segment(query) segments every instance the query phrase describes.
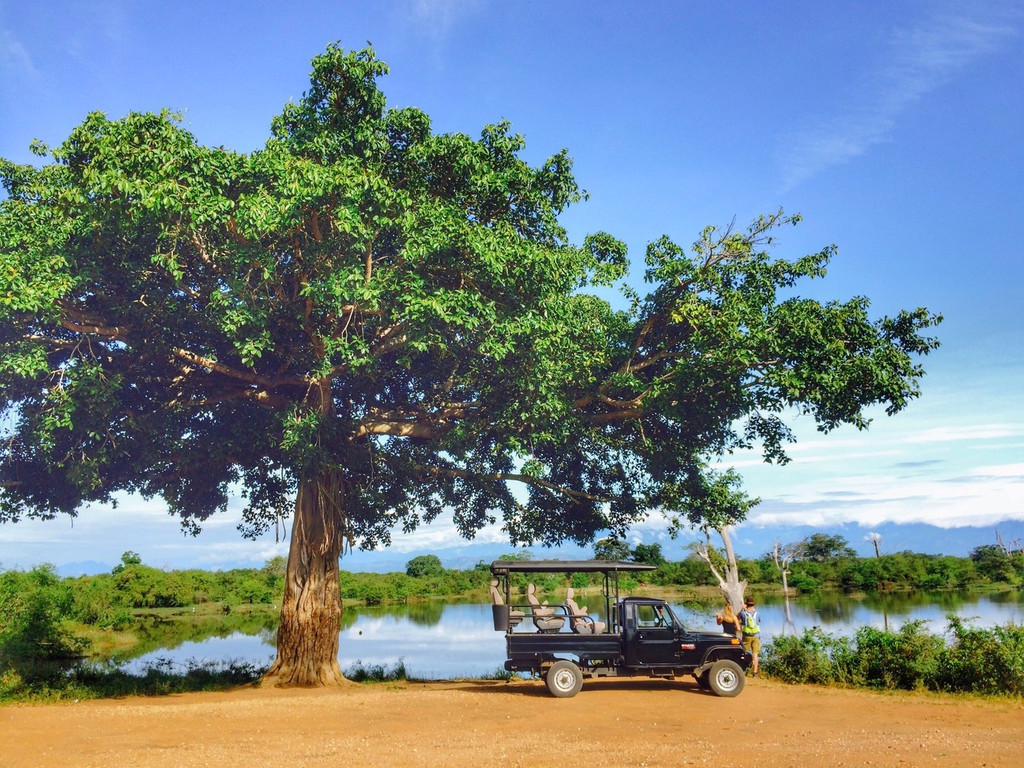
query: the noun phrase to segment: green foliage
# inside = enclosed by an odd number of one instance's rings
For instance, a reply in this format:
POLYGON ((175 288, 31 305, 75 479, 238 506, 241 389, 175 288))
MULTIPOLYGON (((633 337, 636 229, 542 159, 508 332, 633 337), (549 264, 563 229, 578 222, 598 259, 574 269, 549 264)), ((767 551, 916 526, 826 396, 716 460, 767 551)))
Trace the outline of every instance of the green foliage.
POLYGON ((439 557, 432 555, 423 555, 415 557, 406 563, 406 575, 412 578, 438 577, 445 571, 439 557))
POLYGON ((49 674, 25 679, 18 672, 11 670, 0 672, 0 701, 63 701, 134 696, 155 696, 204 691, 220 691, 257 683, 267 668, 247 662, 227 661, 189 660, 179 664, 163 658, 147 664, 138 675, 117 669, 111 670, 80 665, 69 672, 55 667, 49 674))
POLYGON ((943 643, 942 639, 925 632, 923 621, 909 621, 897 632, 888 632, 869 627, 862 627, 856 634, 855 642, 857 649, 854 660, 856 678, 864 684, 879 688, 911 690, 924 687, 934 679, 939 666, 943 643))
POLYGON ((660 543, 648 544, 639 543, 632 549, 631 558, 634 562, 660 566, 666 562, 660 543))
POLYGON ((51 565, 42 565, 27 571, 0 571, 0 670, 8 665, 65 659, 79 656, 84 647, 84 641, 74 635, 68 625, 73 605, 72 589, 59 578, 51 565))
POLYGON ((994 545, 983 545, 973 549, 969 556, 979 575, 983 578, 996 583, 1011 582, 1018 579, 1024 580, 1024 553, 1017 552, 1015 557, 1001 547, 994 545))
POLYGON ((803 557, 809 560, 820 563, 839 558, 856 557, 856 552, 848 544, 846 539, 840 535, 830 535, 816 532, 803 541, 804 546, 803 557))
POLYGON ((773 677, 789 683, 810 683, 826 685, 852 683, 852 657, 854 653, 848 638, 834 637, 817 628, 807 629, 799 636, 786 636, 776 637, 764 647, 760 660, 760 667, 773 677))
MULTIPOLYGON (((790 563, 789 586, 803 592, 811 592, 820 589, 838 589, 846 591, 879 591, 909 589, 943 590, 968 588, 992 583, 1017 585, 1024 581, 1024 559, 1019 563, 996 546, 991 549, 978 548, 983 553, 979 562, 977 554, 964 558, 905 552, 865 558, 851 556, 841 537, 833 537, 840 540, 839 549, 832 547, 831 551, 842 556, 797 559, 790 563)), ((772 582, 764 573, 759 575, 740 560, 741 573, 753 582, 772 582)))
POLYGON ((134 565, 141 565, 142 561, 141 556, 134 552, 130 551, 127 551, 121 555, 121 562, 112 569, 112 573, 116 575, 122 572, 126 567, 134 565))
POLYGON ((594 545, 594 559, 598 560, 625 561, 630 559, 632 555, 632 549, 627 541, 612 537, 599 539, 594 545))
POLYGON ((936 687, 942 690, 1024 696, 1024 625, 1013 623, 988 629, 972 627, 956 616, 950 615, 948 620, 952 641, 943 655, 936 677, 936 687))
MULTIPOLYGON (((868 407, 897 413, 919 394, 920 357, 938 345, 926 332, 941 320, 922 308, 872 319, 866 298, 823 302, 798 297, 795 285, 823 277, 836 247, 789 259, 770 255, 777 231, 800 220, 781 211, 757 218, 745 231, 707 227, 689 249, 662 236, 645 251, 647 296, 623 287, 629 306, 618 311, 591 289, 624 284, 630 270, 624 243, 603 232, 571 245, 558 216, 583 197, 565 150, 534 166, 524 160, 525 140, 504 121, 483 127, 478 136, 434 133, 421 110, 389 106, 379 83, 388 70, 372 49, 346 51, 334 44, 313 59, 309 89, 273 119, 266 146, 247 154, 198 144, 175 114, 90 115, 53 151, 40 146, 41 168, 0 161, 0 408, 14 426, 0 449, 0 521, 66 514, 124 491, 162 497, 190 532, 226 506, 230 488, 243 488, 245 531, 254 536, 277 522, 299 482, 337 476, 338 531, 368 547, 389 544, 392 530, 409 531, 449 509, 466 537, 500 517, 514 543, 589 541, 600 531, 620 532, 656 507, 674 524, 735 522, 757 501, 744 496, 736 474, 710 472, 710 460, 734 449, 759 446, 767 460, 784 462, 792 434, 782 414, 807 413, 823 432, 845 423, 865 427, 868 407)), ((126 603, 177 604, 181 590, 151 591, 140 563, 122 563, 133 575, 126 603)), ((254 583, 242 599, 265 599, 254 583)))
POLYGON ((921 621, 908 622, 895 632, 863 626, 852 639, 831 636, 816 628, 807 630, 799 637, 777 637, 762 650, 761 667, 770 676, 791 683, 834 684, 905 690, 924 689, 1015 696, 1024 696, 1024 628, 1014 623, 989 629, 972 627, 951 614, 948 618, 950 641, 926 631, 921 621))
POLYGON ((349 680, 359 683, 374 683, 403 681, 409 679, 403 660, 400 659, 392 665, 376 664, 366 665, 359 659, 348 669, 344 673, 349 680))

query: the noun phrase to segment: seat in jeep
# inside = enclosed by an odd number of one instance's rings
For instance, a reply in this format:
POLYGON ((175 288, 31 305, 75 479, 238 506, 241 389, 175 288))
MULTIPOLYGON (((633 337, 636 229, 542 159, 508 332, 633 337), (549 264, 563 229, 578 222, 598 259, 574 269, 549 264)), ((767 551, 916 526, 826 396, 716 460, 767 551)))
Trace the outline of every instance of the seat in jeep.
MULTIPOLYGON (((492 599, 493 605, 505 605, 504 599, 498 587, 499 583, 498 579, 492 579, 490 585, 490 592, 492 599)), ((509 627, 513 627, 519 624, 525 616, 525 612, 521 610, 510 608, 509 613, 509 627)))
POLYGON ((551 632, 558 631, 563 625, 565 621, 565 616, 555 615, 554 607, 549 607, 546 600, 541 604, 536 594, 536 586, 531 582, 527 588, 527 597, 531 607, 531 611, 534 624, 540 632, 551 632))
POLYGON ((574 598, 574 590, 570 586, 567 590, 565 603, 572 631, 579 634, 600 634, 605 632, 606 626, 605 622, 598 621, 588 615, 586 607, 579 607, 574 598))

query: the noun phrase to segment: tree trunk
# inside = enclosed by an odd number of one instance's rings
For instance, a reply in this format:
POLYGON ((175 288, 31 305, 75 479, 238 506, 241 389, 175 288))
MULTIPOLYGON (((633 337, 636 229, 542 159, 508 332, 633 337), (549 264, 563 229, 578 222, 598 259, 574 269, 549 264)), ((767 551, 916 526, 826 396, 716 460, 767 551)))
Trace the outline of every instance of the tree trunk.
POLYGON ((347 536, 345 513, 346 484, 338 472, 329 472, 318 478, 303 480, 299 483, 286 572, 286 582, 277 641, 277 657, 263 681, 276 685, 310 687, 337 685, 346 682, 338 663, 339 638, 342 610, 339 582, 339 561, 347 536))
POLYGON ((710 533, 705 529, 707 540, 705 545, 697 544, 696 553, 707 563, 716 579, 725 598, 737 613, 744 608, 744 594, 748 582, 739 578, 738 567, 731 539, 731 525, 725 525, 717 530, 723 542, 725 555, 724 574, 719 572, 711 557, 710 533))

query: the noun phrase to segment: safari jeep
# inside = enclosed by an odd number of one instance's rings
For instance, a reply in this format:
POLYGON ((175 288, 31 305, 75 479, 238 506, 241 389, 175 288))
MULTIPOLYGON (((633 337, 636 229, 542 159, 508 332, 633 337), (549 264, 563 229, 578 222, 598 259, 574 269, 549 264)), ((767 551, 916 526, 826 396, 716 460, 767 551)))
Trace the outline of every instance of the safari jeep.
POLYGON ((654 570, 652 565, 617 561, 493 561, 491 589, 494 630, 506 632, 506 670, 531 673, 544 679, 551 695, 567 699, 580 691, 585 678, 624 676, 672 678, 692 674, 700 687, 721 696, 734 697, 742 691, 750 658, 736 638, 723 633, 687 630, 666 601, 657 598, 623 597, 619 595, 619 574, 654 570), (573 590, 569 587, 560 602, 542 601, 529 574, 564 573, 568 582, 571 573, 602 573, 604 578, 602 619, 598 619, 576 603, 573 590), (513 582, 526 582, 526 602, 513 603, 511 597, 513 582))

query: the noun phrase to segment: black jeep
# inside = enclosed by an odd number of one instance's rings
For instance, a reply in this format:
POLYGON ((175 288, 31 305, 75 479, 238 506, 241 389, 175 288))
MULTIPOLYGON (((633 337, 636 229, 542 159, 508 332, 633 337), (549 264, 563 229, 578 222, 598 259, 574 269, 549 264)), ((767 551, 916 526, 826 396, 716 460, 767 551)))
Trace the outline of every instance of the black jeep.
POLYGON ((701 688, 722 696, 736 696, 742 691, 750 658, 736 638, 723 633, 687 630, 666 601, 655 598, 621 597, 619 593, 618 574, 654 570, 652 565, 617 561, 496 561, 491 564, 494 629, 506 633, 507 659, 503 667, 510 671, 525 671, 543 677, 550 692, 557 697, 571 697, 580 691, 585 677, 640 676, 671 678, 692 674, 701 688), (598 619, 576 604, 572 589, 567 589, 564 602, 554 605, 540 601, 532 582, 526 588, 527 603, 516 604, 511 601, 512 580, 524 580, 534 573, 565 573, 567 578, 577 572, 604 574, 602 619, 598 619))

